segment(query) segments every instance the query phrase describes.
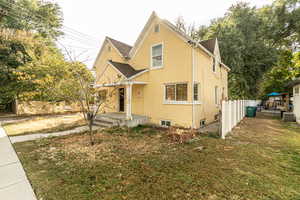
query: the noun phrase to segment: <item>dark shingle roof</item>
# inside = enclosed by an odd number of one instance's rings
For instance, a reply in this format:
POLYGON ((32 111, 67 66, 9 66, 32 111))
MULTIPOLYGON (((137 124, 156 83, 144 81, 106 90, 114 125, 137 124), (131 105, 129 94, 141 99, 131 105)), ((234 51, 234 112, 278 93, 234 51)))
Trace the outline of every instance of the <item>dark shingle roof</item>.
POLYGON ((111 60, 109 60, 110 65, 111 64, 127 78, 129 78, 137 74, 138 73, 139 73, 146 70, 147 69, 135 70, 131 65, 124 63, 115 62, 111 60))
POLYGON ((203 46, 213 54, 214 54, 215 47, 216 43, 216 39, 214 38, 215 39, 203 40, 205 41, 200 41, 200 44, 203 46))
POLYGON ((129 53, 132 48, 133 47, 129 45, 114 39, 107 37, 119 51, 124 57, 128 57, 129 53))

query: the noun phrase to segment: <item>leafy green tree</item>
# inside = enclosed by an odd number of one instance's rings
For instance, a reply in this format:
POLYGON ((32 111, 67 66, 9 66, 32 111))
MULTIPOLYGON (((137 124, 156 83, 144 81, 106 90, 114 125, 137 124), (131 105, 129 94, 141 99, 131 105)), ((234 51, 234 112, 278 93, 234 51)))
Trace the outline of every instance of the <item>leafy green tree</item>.
POLYGON ((264 25, 262 21, 257 14, 256 9, 245 3, 238 3, 230 8, 224 17, 214 21, 209 27, 204 37, 209 38, 218 37, 222 58, 224 63, 231 67, 231 71, 229 75, 229 90, 231 98, 255 98, 257 94, 258 84, 263 74, 276 62, 277 50, 268 46, 265 42, 261 29, 264 25))
POLYGON ((264 98, 266 94, 273 92, 287 92, 290 90, 288 89, 287 84, 295 78, 300 77, 300 52, 294 54, 290 51, 282 51, 279 59, 277 64, 269 71, 265 74, 262 80, 260 88, 260 95, 263 99, 264 98))
MULTIPOLYGON (((55 46, 54 40, 63 33, 59 30, 62 26, 62 15, 58 6, 58 5, 50 2, 38 0, 0 0, 0 81, 0 104, 9 103, 22 94, 36 88, 36 84, 27 80, 26 82, 20 78, 20 68, 28 64, 29 63, 33 65, 40 62, 45 56, 45 52, 47 51, 48 64, 53 65, 58 59, 62 64, 67 65, 63 57, 55 46), (53 63, 49 61, 53 59, 53 63)), ((40 98, 45 98, 40 95, 40 98)))
POLYGON ((18 97, 19 99, 28 100, 51 101, 72 101, 77 98, 79 87, 80 89, 80 84, 78 81, 78 77, 90 83, 93 81, 93 77, 90 71, 86 67, 83 63, 66 61, 63 55, 55 48, 44 47, 38 56, 32 54, 32 59, 33 60, 18 68, 18 71, 15 73, 17 77, 20 89, 22 87, 22 93, 18 97))
POLYGON ((1 24, 0 27, 5 28, 20 30, 29 31, 33 31, 38 33, 45 38, 51 38, 55 39, 62 34, 61 28, 63 22, 62 13, 60 8, 58 4, 46 1, 36 0, 0 0, 0 20, 1 24))
POLYGON ((300 4, 299 0, 274 0, 272 4, 261 8, 251 7, 249 4, 241 2, 234 5, 229 8, 224 17, 214 19, 209 26, 202 26, 196 31, 190 34, 195 40, 203 40, 217 37, 219 41, 220 49, 223 62, 231 68, 229 75, 229 94, 231 98, 257 98, 259 95, 260 87, 263 81, 263 75, 268 72, 277 64, 281 50, 294 50, 299 48, 300 22, 300 4))
POLYGON ((299 0, 276 0, 270 5, 266 6, 262 8, 257 11, 260 17, 263 21, 264 25, 262 30, 264 34, 264 37, 272 47, 281 48, 294 49, 299 47, 300 35, 300 4, 299 0))
POLYGON ((0 32, 0 95, 1 93, 0 100, 0 104, 9 103, 17 96, 21 89, 18 83, 17 76, 15 73, 19 67, 32 60, 28 49, 34 49, 37 43, 31 35, 23 31, 18 31, 6 29, 2 29, 0 32))

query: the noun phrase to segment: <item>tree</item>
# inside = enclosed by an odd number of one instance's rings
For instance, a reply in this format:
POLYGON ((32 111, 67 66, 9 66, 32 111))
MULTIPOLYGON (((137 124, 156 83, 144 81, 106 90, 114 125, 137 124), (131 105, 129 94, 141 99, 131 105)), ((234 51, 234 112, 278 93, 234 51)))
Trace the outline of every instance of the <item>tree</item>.
MULTIPOLYGON (((217 37, 219 42, 223 62, 231 68, 229 75, 229 94, 230 98, 256 98, 260 95, 259 90, 262 80, 264 74, 272 69, 278 61, 281 50, 294 50, 299 48, 300 22, 300 15, 299 0, 274 0, 272 5, 266 6, 262 8, 251 7, 246 3, 238 3, 230 7, 224 17, 213 19, 209 26, 202 26, 191 36, 197 40, 203 40, 217 37)), ((184 26, 184 20, 181 20, 180 27, 184 26)))
POLYGON ((294 54, 290 51, 285 50, 281 52, 280 58, 277 63, 270 71, 265 74, 262 80, 260 87, 260 97, 265 98, 267 93, 276 92, 282 92, 289 91, 289 88, 287 88, 287 84, 295 78, 296 78, 300 77, 300 53, 294 53, 294 54))
POLYGON ((53 68, 48 68, 51 72, 48 76, 52 76, 50 74, 55 74, 54 69, 59 69, 59 67, 53 67, 57 62, 62 66, 68 65, 54 43, 58 36, 63 35, 60 29, 62 26, 62 14, 58 5, 47 1, 37 0, 0 0, 0 75, 0 104, 6 104, 11 102, 16 98, 27 96, 28 99, 47 99, 44 91, 46 88, 41 89, 42 81, 40 81, 38 85, 37 80, 28 80, 32 77, 25 71, 28 70, 32 72, 30 73, 39 72, 38 74, 30 74, 40 78, 42 75, 42 70, 38 71, 39 67, 43 67, 46 63, 53 68), (29 68, 30 65, 37 66, 35 70, 29 68), (48 62, 45 61, 44 57, 48 58, 48 62), (37 91, 33 92, 34 88, 37 91))
POLYGON ((38 40, 33 39, 32 35, 26 32, 7 29, 2 29, 0 32, 0 95, 1 93, 0 99, 0 103, 10 103, 18 94, 20 92, 20 88, 17 80, 17 76, 15 72, 17 71, 19 67, 32 60, 32 58, 30 54, 29 49, 34 50, 38 45, 38 40))
POLYGON ((264 34, 264 38, 268 41, 271 46, 282 49, 282 48, 289 49, 295 49, 300 46, 299 40, 300 42, 300 4, 299 0, 275 0, 272 5, 266 6, 260 9, 258 9, 258 13, 260 17, 265 25, 262 30, 264 34))
POLYGON ((57 37, 63 34, 61 30, 62 25, 63 21, 62 14, 61 10, 58 4, 46 1, 36 0, 0 0, 0 16, 1 28, 6 28, 19 30, 23 30, 29 32, 35 32, 39 33, 42 37, 47 38, 57 39, 57 37))
POLYGON ((264 73, 271 68, 276 61, 277 57, 277 50, 269 47, 264 40, 263 34, 260 30, 264 25, 258 15, 257 16, 256 8, 252 7, 245 3, 238 3, 230 8, 224 17, 213 21, 207 30, 206 37, 211 38, 218 37, 222 58, 224 63, 231 67, 231 71, 229 75, 229 93, 231 98, 255 98, 257 94, 258 85, 261 78, 264 73))

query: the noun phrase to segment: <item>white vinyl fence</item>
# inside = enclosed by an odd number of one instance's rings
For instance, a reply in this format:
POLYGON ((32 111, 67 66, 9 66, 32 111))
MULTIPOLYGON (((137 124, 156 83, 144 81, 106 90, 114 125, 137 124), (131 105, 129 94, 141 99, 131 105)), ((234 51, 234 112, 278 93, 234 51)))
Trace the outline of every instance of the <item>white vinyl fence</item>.
POLYGON ((257 106, 262 101, 258 100, 236 100, 232 101, 223 101, 222 104, 222 117, 221 121, 222 125, 222 139, 225 139, 225 136, 245 117, 246 113, 246 107, 249 106, 257 106))

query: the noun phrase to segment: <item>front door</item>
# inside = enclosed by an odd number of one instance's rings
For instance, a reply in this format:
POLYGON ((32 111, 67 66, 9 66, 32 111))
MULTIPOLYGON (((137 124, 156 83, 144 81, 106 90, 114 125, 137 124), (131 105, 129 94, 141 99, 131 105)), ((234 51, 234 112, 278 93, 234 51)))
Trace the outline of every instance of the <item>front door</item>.
POLYGON ((119 88, 119 112, 124 112, 125 110, 125 89, 123 88, 119 88))

